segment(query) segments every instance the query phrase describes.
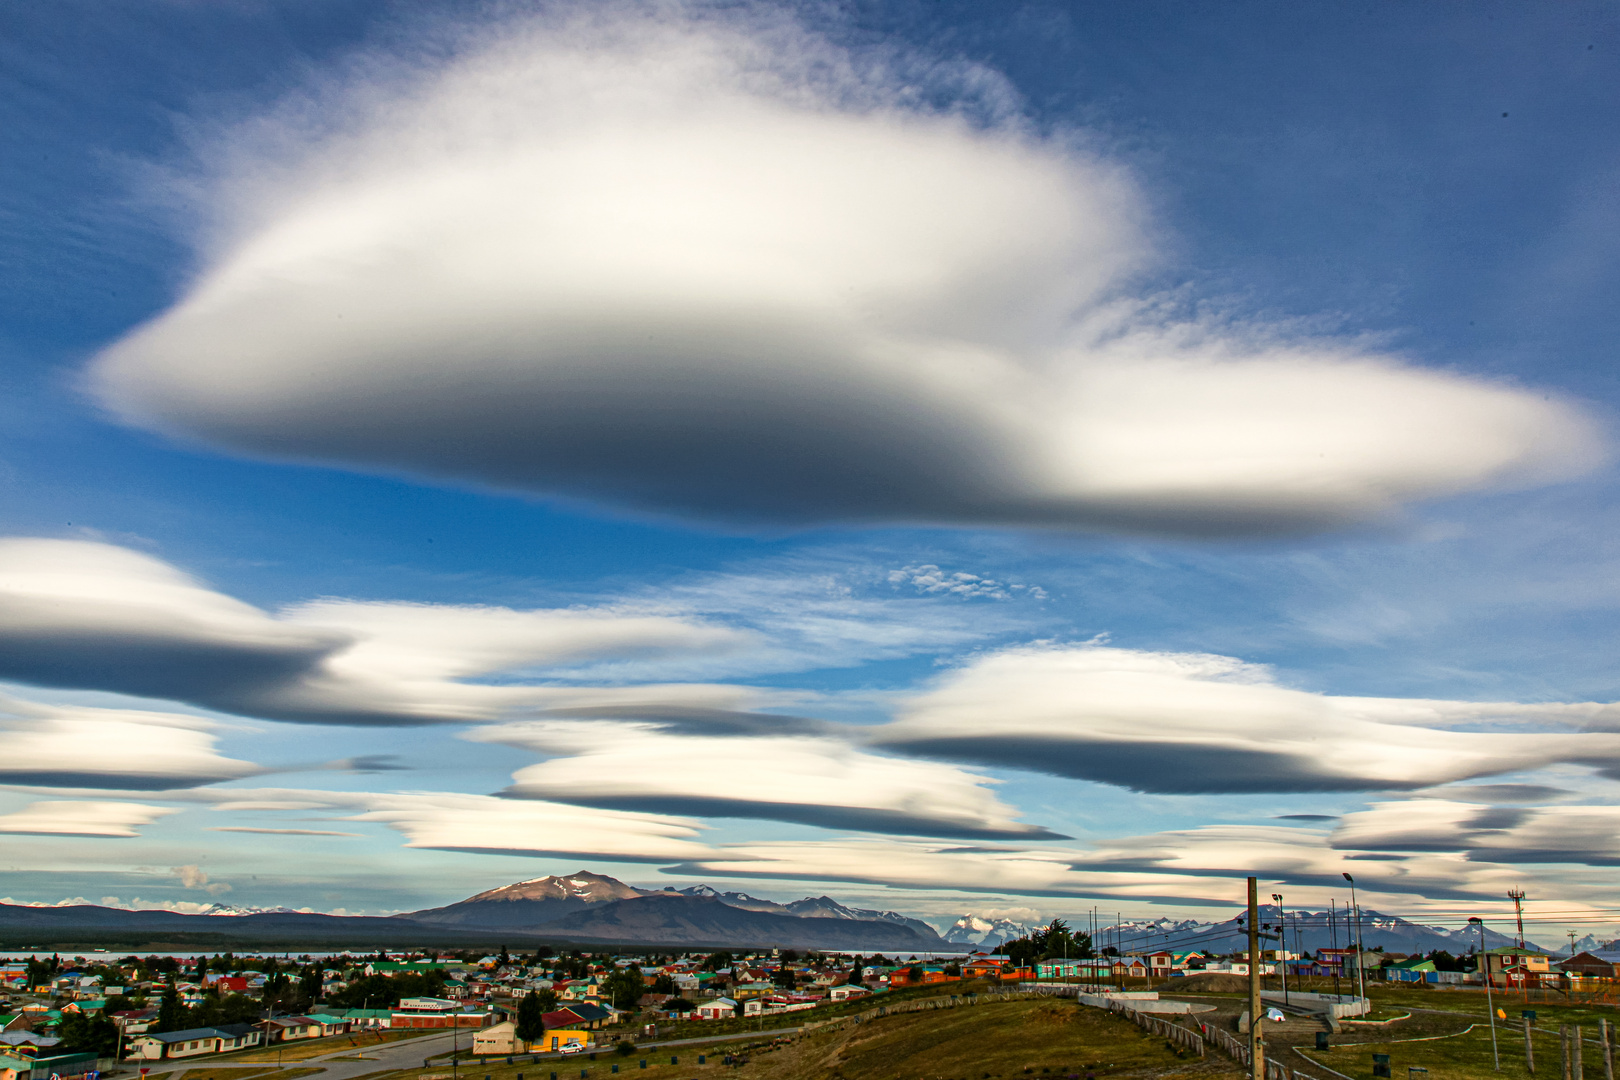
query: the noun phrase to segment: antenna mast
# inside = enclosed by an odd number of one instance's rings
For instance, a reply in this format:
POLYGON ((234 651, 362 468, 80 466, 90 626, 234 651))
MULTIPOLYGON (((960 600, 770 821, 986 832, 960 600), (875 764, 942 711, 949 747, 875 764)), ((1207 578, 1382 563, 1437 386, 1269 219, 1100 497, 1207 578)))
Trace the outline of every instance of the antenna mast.
POLYGON ((1517 932, 1517 943, 1520 948, 1525 947, 1521 904, 1525 897, 1525 892, 1521 889, 1509 890, 1507 895, 1513 900, 1515 905, 1517 932))

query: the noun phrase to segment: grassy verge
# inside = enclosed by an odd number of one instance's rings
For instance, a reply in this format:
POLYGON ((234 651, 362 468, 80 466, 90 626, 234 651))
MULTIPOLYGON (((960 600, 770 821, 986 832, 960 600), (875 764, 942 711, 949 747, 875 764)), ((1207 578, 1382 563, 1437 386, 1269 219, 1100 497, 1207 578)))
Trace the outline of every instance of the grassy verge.
POLYGON ((262 1080, 292 1080, 324 1071, 319 1067, 306 1067, 282 1069, 267 1069, 262 1066, 246 1067, 221 1067, 202 1064, 193 1066, 179 1066, 168 1072, 147 1074, 146 1080, 165 1080, 174 1073, 185 1072, 184 1080, 262 1080))
MULTIPOLYGON (((1426 1080, 1459 1080, 1490 1075, 1527 1080, 1531 1077, 1525 1058, 1525 1040, 1522 1026, 1513 1031, 1499 1024, 1496 1045, 1500 1060, 1500 1073, 1494 1072, 1491 1034, 1483 1019, 1463 1033, 1441 1038, 1360 1042, 1323 1053, 1307 1049, 1302 1055, 1357 1080, 1372 1078, 1373 1054, 1389 1054, 1392 1076, 1408 1076, 1408 1069, 1427 1069, 1426 1080)), ((1538 1076, 1557 1077, 1560 1073, 1560 1048, 1557 1030, 1536 1029, 1531 1032, 1538 1076)), ((1594 1042, 1585 1042, 1584 1053, 1587 1075, 1601 1075, 1601 1052, 1594 1042)))
MULTIPOLYGON (((799 1026, 805 1024, 856 1015, 881 1005, 890 1005, 923 999, 988 993, 993 989, 992 984, 984 980, 939 983, 876 994, 855 1001, 819 1007, 815 1009, 776 1015, 713 1021, 657 1021, 658 1033, 655 1042, 720 1035, 738 1034, 799 1026)), ((632 1034, 627 1027, 625 1035, 632 1034)))
POLYGON ((256 1048, 230 1058, 231 1062, 294 1062, 351 1049, 358 1051, 377 1046, 444 1032, 449 1029, 421 1029, 406 1031, 339 1035, 322 1039, 304 1040, 278 1044, 267 1048, 256 1048))

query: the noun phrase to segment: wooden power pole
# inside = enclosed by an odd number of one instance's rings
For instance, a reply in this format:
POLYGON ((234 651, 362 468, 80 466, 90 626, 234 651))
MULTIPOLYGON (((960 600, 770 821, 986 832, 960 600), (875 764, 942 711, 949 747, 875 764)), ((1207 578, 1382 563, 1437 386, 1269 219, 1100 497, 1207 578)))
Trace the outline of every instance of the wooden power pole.
POLYGON ((1265 1080, 1264 1045, 1262 1035, 1262 1026, 1259 936, 1257 878, 1251 877, 1247 878, 1248 893, 1249 1012, 1250 1080, 1265 1080))

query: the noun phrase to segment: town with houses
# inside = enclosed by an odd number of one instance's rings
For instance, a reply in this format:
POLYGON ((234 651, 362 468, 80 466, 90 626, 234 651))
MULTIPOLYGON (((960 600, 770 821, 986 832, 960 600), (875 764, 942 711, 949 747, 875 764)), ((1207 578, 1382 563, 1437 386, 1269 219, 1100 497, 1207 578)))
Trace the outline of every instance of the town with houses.
MULTIPOLYGON (((693 1024, 700 1025, 824 1009, 924 985, 975 980, 1020 985, 1060 982, 1119 988, 1148 987, 1197 974, 1249 975, 1243 953, 1224 956, 1189 950, 1139 952, 1070 959, 1020 957, 1024 938, 991 951, 948 957, 846 956, 785 950, 638 955, 539 949, 530 955, 414 954, 380 952, 373 956, 279 957, 258 955, 86 957, 37 956, 0 965, 6 1000, 0 1008, 0 1080, 95 1080, 101 1073, 177 1059, 227 1059, 232 1053, 337 1037, 384 1039, 446 1029, 467 1031, 466 1053, 474 1056, 579 1052, 693 1024)), ((1478 985, 1484 981, 1474 958, 1323 948, 1312 953, 1264 952, 1261 975, 1478 985)), ((1620 953, 1599 949, 1564 958, 1515 944, 1483 952, 1491 985, 1504 990, 1556 989, 1610 982, 1620 974, 1620 953)))

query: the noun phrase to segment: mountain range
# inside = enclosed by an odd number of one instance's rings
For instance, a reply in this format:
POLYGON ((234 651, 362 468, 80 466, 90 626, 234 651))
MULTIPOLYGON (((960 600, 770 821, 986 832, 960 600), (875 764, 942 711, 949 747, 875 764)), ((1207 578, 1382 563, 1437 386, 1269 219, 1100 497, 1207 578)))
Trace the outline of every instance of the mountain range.
POLYGON ((828 896, 811 897, 785 904, 699 885, 681 890, 643 890, 606 876, 583 871, 574 874, 534 879, 479 893, 455 904, 387 917, 341 916, 283 910, 254 911, 216 906, 198 914, 79 905, 52 906, 0 905, 0 943, 25 948, 60 943, 139 945, 157 943, 199 947, 251 944, 348 946, 520 944, 523 940, 655 946, 746 948, 762 947, 908 953, 962 951, 941 939, 932 926, 896 913, 848 907, 828 896))
MULTIPOLYGON (((1225 953, 1247 947, 1246 912, 1223 922, 1202 922, 1191 920, 1124 921, 1097 929, 1097 947, 1116 946, 1125 952, 1164 949, 1176 950, 1197 949, 1225 953)), ((1361 913, 1360 931, 1363 948, 1417 954, 1441 949, 1457 956, 1479 947, 1481 933, 1475 927, 1451 928, 1414 922, 1398 916, 1365 909, 1361 913)), ((1348 947, 1353 941, 1353 928, 1345 912, 1287 910, 1286 947, 1292 951, 1315 951, 1328 946, 1348 947)), ((1483 931, 1486 949, 1518 944, 1515 937, 1487 928, 1483 931)), ((1260 906, 1259 919, 1263 928, 1277 926, 1280 913, 1275 905, 1260 906)), ((1526 946, 1557 953, 1528 940, 1526 946)), ((1267 940, 1266 947, 1276 948, 1276 942, 1267 940)))
POLYGON ((638 944, 700 945, 745 947, 767 945, 792 948, 927 951, 952 951, 952 947, 924 922, 891 912, 847 907, 829 896, 809 897, 786 904, 701 885, 681 889, 643 890, 603 875, 582 871, 572 875, 541 878, 489 890, 452 905, 397 915, 399 920, 464 929, 511 930, 582 941, 598 940, 638 944))
MULTIPOLYGON (((0 944, 26 948, 57 943, 223 947, 234 944, 335 946, 432 945, 480 947, 502 942, 521 949, 523 940, 655 946, 738 948, 767 947, 913 954, 992 949, 1038 928, 1001 917, 965 913, 941 936, 930 924, 895 912, 849 907, 826 895, 783 903, 700 885, 679 889, 645 890, 603 875, 584 872, 534 879, 482 892, 454 904, 387 917, 339 916, 283 909, 255 910, 216 905, 197 915, 160 910, 135 911, 91 905, 37 906, 0 904, 0 944)), ((1247 947, 1244 914, 1219 922, 1165 919, 1121 922, 1096 928, 1096 944, 1128 951, 1198 949, 1225 954, 1247 947)), ((1360 934, 1366 948, 1409 953, 1442 949, 1458 955, 1478 946, 1479 930, 1428 925, 1380 912, 1363 911, 1360 934)), ((1296 951, 1351 944, 1351 933, 1343 912, 1287 911, 1287 947, 1296 951)), ((1512 936, 1486 928, 1486 948, 1515 944, 1512 936)), ((1259 909, 1262 926, 1276 926, 1280 911, 1269 905, 1259 909)))

